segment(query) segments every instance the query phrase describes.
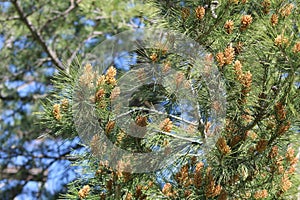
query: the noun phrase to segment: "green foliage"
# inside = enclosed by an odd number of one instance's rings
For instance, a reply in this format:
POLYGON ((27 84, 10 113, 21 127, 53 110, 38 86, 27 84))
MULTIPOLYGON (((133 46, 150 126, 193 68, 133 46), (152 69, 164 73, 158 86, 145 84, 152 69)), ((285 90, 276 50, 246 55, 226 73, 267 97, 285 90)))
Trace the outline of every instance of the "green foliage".
MULTIPOLYGON (((216 9, 212 9, 211 1, 184 1, 184 8, 180 2, 170 1, 151 1, 156 10, 158 26, 165 26, 183 33, 192 38, 211 53, 205 58, 209 66, 217 65, 226 84, 227 104, 226 124, 212 150, 205 158, 192 154, 202 149, 196 144, 191 144, 191 151, 176 160, 169 166, 155 173, 137 174, 112 169, 109 164, 96 158, 100 142, 100 135, 94 135, 91 139, 91 154, 79 155, 78 160, 87 162, 87 171, 82 172, 92 178, 84 177, 70 184, 68 194, 61 197, 68 199, 84 198, 89 199, 130 199, 206 199, 288 199, 297 192, 298 178, 295 174, 297 157, 293 149, 299 147, 295 140, 299 131, 299 65, 300 61, 299 14, 298 2, 278 1, 228 1, 222 0, 216 9), (157 181, 160 177, 164 181, 157 181)), ((116 86, 107 71, 103 83, 91 85, 95 98, 90 102, 95 104, 98 112, 99 124, 111 141, 125 149, 137 152, 155 151, 153 146, 164 147, 175 137, 181 136, 183 131, 166 120, 162 120, 163 126, 153 128, 161 128, 160 132, 152 137, 143 139, 130 136, 114 123, 111 111, 111 96, 116 86), (175 136, 168 135, 169 128, 175 131, 175 136)), ((70 117, 71 113, 60 113, 62 116, 57 124, 57 114, 53 105, 60 102, 65 98, 70 98, 75 83, 87 76, 77 76, 80 64, 79 62, 74 69, 70 68, 70 74, 61 73, 53 82, 57 87, 54 98, 49 98, 49 103, 45 105, 45 122, 54 134, 70 137, 76 135, 70 117)), ((158 85, 158 91, 154 90, 151 85, 147 85, 132 96, 132 106, 145 107, 152 102, 161 101, 160 96, 174 97, 158 85), (150 92, 156 92, 157 96, 150 92)), ((189 67, 171 66, 199 84, 194 89, 198 89, 199 97, 198 103, 205 116, 209 116, 212 103, 207 100, 210 91, 204 86, 202 74, 189 77, 189 67)), ((139 53, 138 60, 162 63, 167 59, 162 56, 155 57, 152 49, 147 49, 139 53)), ((143 127, 148 125, 144 120, 151 114, 143 112, 138 112, 131 116, 143 127)), ((197 127, 198 136, 209 134, 206 130, 210 125, 209 120, 205 120, 205 127, 197 127)), ((124 13, 124 5, 111 3, 107 8, 108 13, 117 8, 122 8, 116 12, 124 13)), ((82 69, 85 75, 93 75, 86 65, 82 69)), ((88 9, 94 5, 90 3, 83 4, 83 9, 88 9)), ((122 167, 129 167, 131 162, 121 162, 122 167)), ((117 20, 123 20, 121 13, 117 20)), ((138 5, 135 11, 141 9, 138 5)), ((87 78, 87 84, 92 81, 87 78)))

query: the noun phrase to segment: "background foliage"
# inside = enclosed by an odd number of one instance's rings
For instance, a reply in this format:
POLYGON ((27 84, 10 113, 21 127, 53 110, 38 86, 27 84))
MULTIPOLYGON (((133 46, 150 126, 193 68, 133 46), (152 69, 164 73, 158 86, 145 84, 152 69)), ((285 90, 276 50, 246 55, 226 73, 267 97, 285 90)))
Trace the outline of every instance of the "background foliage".
POLYGON ((0 192, 1 199, 11 199, 15 197, 19 199, 44 199, 57 198, 56 193, 65 191, 63 186, 76 177, 75 167, 70 167, 70 159, 65 157, 70 154, 71 149, 79 151, 83 148, 78 142, 78 138, 71 140, 64 140, 60 138, 43 137, 37 138, 41 135, 46 135, 50 130, 40 125, 36 112, 41 110, 41 100, 46 98, 53 87, 51 80, 53 75, 62 70, 68 73, 68 66, 79 54, 84 57, 93 46, 109 36, 123 30, 137 26, 136 22, 143 11, 151 11, 151 9, 141 10, 144 6, 141 2, 129 1, 83 1, 79 0, 61 1, 14 1, 0 1, 0 57, 1 61, 0 106, 1 113, 0 122, 1 133, 0 138, 1 144, 0 151, 1 155, 0 192))

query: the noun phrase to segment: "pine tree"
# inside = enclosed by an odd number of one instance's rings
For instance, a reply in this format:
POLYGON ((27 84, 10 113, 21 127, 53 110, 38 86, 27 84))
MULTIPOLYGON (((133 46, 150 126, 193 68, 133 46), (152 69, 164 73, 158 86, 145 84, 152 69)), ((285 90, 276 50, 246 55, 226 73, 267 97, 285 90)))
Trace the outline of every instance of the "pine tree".
POLYGON ((69 185, 68 194, 61 196, 67 199, 218 199, 286 199, 297 193, 297 183, 296 166, 298 159, 295 151, 298 144, 295 140, 299 131, 299 65, 300 61, 299 14, 299 2, 270 0, 248 1, 222 0, 224 1, 151 1, 146 5, 154 8, 156 15, 145 17, 146 26, 163 28, 182 34, 196 42, 204 53, 199 59, 202 63, 192 62, 171 52, 172 48, 181 48, 180 37, 170 37, 165 43, 159 42, 147 48, 142 45, 143 41, 136 40, 138 48, 127 55, 129 60, 136 57, 136 62, 131 63, 129 71, 116 66, 115 61, 111 64, 95 63, 88 64, 79 60, 71 66, 69 73, 62 72, 53 80, 56 87, 55 95, 46 102, 43 122, 52 130, 52 134, 70 138, 86 134, 85 142, 89 140, 85 153, 77 155, 75 164, 82 167, 83 176, 69 185), (221 112, 222 106, 213 100, 214 94, 205 78, 216 67, 226 91, 226 112, 224 128, 218 130, 212 122, 212 114, 221 112), (118 156, 105 138, 118 147, 137 154, 164 151, 163 160, 147 161, 146 165, 152 165, 156 170, 138 174, 134 166, 141 158, 118 156), (189 108, 181 100, 187 101, 199 114, 198 123, 193 123, 183 118, 181 113, 186 113, 189 108), (80 120, 87 117, 91 122, 94 116, 98 124, 89 123, 85 126, 79 121, 74 120, 74 113, 80 120), (187 148, 183 150, 172 149, 174 144, 180 144, 187 148), (143 83, 131 93, 134 83, 143 83), (89 135, 95 127, 100 128, 98 133, 89 135), (95 114, 84 112, 90 108, 95 108, 95 114), (130 104, 121 103, 125 96, 130 104), (167 165, 155 168, 161 162, 167 165), (169 74, 173 77, 164 81, 169 74), (75 129, 79 122, 81 129, 75 129), (205 71, 199 70, 200 64, 205 71), (125 129, 133 125, 134 129, 125 129), (79 99, 89 99, 84 102, 79 99), (96 73, 95 69, 102 69, 96 73))

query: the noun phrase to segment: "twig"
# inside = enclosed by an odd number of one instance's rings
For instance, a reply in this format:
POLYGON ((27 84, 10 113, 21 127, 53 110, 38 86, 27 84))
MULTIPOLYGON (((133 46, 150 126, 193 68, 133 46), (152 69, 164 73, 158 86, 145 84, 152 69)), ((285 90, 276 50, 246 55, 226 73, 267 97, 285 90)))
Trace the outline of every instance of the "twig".
POLYGON ((200 139, 194 138, 189 138, 174 134, 168 133, 170 132, 166 132, 159 130, 154 130, 155 132, 163 134, 168 136, 172 136, 171 137, 183 140, 193 143, 195 143, 201 145, 204 143, 198 140, 200 139))
POLYGON ((157 110, 141 107, 137 107, 139 108, 135 108, 125 113, 123 113, 115 117, 113 120, 115 120, 122 117, 130 114, 131 113, 138 111, 147 111, 162 115, 166 115, 173 118, 181 121, 194 126, 198 126, 198 124, 193 122, 188 121, 182 118, 175 116, 171 114, 165 113, 157 110))
POLYGON ((74 0, 70 0, 70 5, 65 11, 61 12, 57 12, 55 16, 54 17, 47 20, 43 26, 40 26, 42 27, 38 30, 43 30, 45 26, 46 27, 49 23, 51 23, 59 18, 67 15, 73 10, 76 8, 77 8, 78 4, 82 1, 81 0, 77 0, 74 4, 74 0))
POLYGON ((0 19, 0 22, 5 22, 13 20, 17 20, 20 19, 19 16, 10 16, 12 17, 8 17, 4 19, 0 19))
POLYGON ((104 33, 100 31, 93 31, 95 32, 91 32, 93 33, 89 35, 88 36, 86 39, 82 40, 82 41, 79 45, 78 44, 76 49, 75 52, 74 50, 72 54, 67 61, 67 66, 69 66, 72 62, 76 56, 76 55, 80 49, 84 46, 87 41, 97 36, 97 35, 101 35, 104 33))

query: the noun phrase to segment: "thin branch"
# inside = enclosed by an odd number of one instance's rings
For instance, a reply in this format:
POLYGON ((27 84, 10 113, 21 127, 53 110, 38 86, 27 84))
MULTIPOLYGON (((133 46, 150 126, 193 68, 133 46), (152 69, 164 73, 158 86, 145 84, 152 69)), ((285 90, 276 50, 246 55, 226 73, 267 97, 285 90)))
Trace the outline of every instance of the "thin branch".
POLYGON ((41 33, 36 29, 32 23, 26 16, 17 0, 13 0, 12 2, 17 11, 17 12, 20 17, 20 18, 30 31, 34 38, 36 38, 38 42, 42 47, 51 59, 54 64, 60 69, 63 70, 65 69, 63 65, 59 59, 54 51, 48 47, 46 43, 42 37, 41 33))
POLYGON ((87 41, 99 35, 101 35, 104 33, 100 31, 95 31, 93 32, 89 35, 88 36, 86 39, 82 40, 83 41, 79 43, 81 44, 78 44, 76 49, 75 50, 72 54, 67 61, 67 66, 69 66, 72 62, 76 56, 79 50, 84 46, 87 41))
POLYGON ((4 19, 0 19, 0 22, 5 22, 15 20, 17 20, 21 18, 18 16, 10 16, 12 17, 8 17, 4 19))
POLYGON ((52 60, 51 59, 50 57, 45 57, 47 58, 41 58, 39 59, 35 62, 35 66, 38 68, 43 65, 43 64, 48 62, 52 60))
POLYGON ((40 26, 42 27, 38 30, 42 30, 49 24, 61 17, 63 17, 67 15, 73 10, 78 7, 78 5, 81 1, 82 0, 77 0, 75 3, 74 0, 70 0, 70 5, 65 11, 61 12, 57 12, 55 16, 54 17, 47 20, 43 26, 40 26))
POLYGON ((161 115, 166 115, 173 118, 181 121, 194 126, 198 126, 198 124, 193 122, 191 122, 180 117, 178 117, 174 115, 166 113, 156 110, 142 107, 137 107, 139 108, 135 108, 125 113, 123 113, 115 117, 113 120, 117 120, 117 119, 130 114, 137 111, 146 111, 154 113, 161 115))
POLYGON ((26 102, 31 102, 37 100, 42 99, 46 97, 47 97, 48 94, 35 94, 31 96, 25 96, 23 97, 11 95, 12 96, 4 96, 0 95, 0 99, 3 101, 15 101, 20 100, 26 102))
POLYGON ((159 130, 155 130, 155 132, 159 133, 175 138, 179 139, 193 143, 201 145, 204 143, 202 142, 197 138, 189 138, 174 134, 167 132, 166 132, 159 130))
POLYGON ((26 170, 19 167, 9 167, 2 170, 1 171, 1 179, 7 179, 24 180, 31 181, 41 181, 43 182, 47 180, 48 173, 47 169, 45 172, 42 168, 34 168, 28 169, 26 170))

